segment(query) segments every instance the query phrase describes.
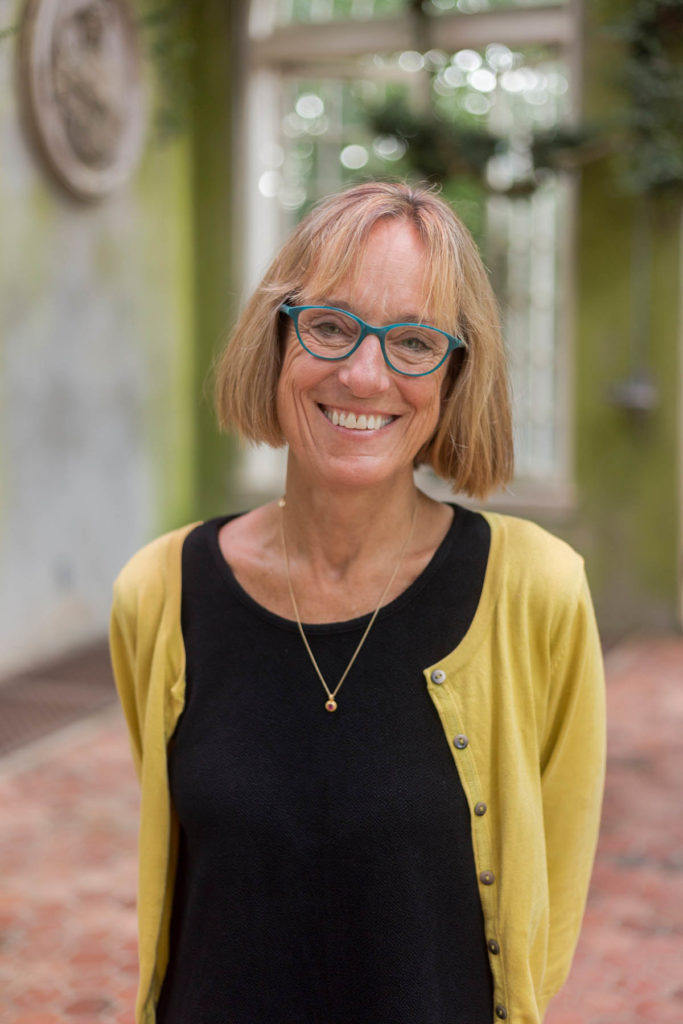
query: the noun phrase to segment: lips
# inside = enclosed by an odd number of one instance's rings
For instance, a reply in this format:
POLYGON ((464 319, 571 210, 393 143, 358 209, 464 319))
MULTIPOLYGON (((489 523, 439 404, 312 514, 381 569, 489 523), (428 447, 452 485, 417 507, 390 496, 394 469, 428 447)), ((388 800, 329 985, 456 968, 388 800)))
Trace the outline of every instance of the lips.
POLYGON ((319 405, 319 407, 328 420, 334 425, 343 427, 347 429, 362 431, 376 431, 392 422, 396 417, 377 413, 371 414, 356 413, 341 409, 319 405))

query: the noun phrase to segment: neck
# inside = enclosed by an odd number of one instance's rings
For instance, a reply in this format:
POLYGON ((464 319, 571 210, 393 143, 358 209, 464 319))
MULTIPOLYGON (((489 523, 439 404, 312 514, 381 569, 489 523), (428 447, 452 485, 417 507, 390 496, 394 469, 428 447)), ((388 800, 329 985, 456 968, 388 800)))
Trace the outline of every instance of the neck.
POLYGON ((305 558, 314 573, 342 579, 359 564, 367 566, 395 556, 408 533, 416 506, 420 501, 420 493, 415 487, 411 472, 400 479, 383 482, 370 488, 320 486, 302 478, 290 459, 287 473, 285 518, 288 544, 295 557, 305 558))

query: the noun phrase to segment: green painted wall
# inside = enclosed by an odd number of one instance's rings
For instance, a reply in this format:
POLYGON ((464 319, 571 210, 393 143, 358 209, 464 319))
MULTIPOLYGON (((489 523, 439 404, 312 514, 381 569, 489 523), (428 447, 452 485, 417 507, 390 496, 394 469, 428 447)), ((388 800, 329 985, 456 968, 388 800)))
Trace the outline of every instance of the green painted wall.
POLYGON ((193 278, 192 153, 187 137, 182 137, 170 144, 149 146, 136 179, 136 189, 141 207, 145 212, 138 220, 139 241, 145 274, 142 313, 149 364, 148 400, 145 407, 145 434, 153 455, 155 501, 154 536, 194 518, 197 501, 197 484, 194 472, 197 424, 192 384, 195 371, 195 320, 193 278))
POLYGON ((572 530, 586 556, 599 612, 606 629, 616 633, 639 626, 673 625, 676 603, 677 500, 675 470, 676 462, 678 286, 679 272, 679 214, 663 205, 655 209, 652 225, 652 291, 649 305, 650 335, 636 339, 637 359, 630 353, 633 306, 630 259, 634 213, 631 204, 615 196, 609 176, 596 170, 584 176, 580 206, 578 258, 578 306, 576 350, 576 474, 580 525, 572 530), (612 401, 614 387, 638 369, 647 372, 656 392, 656 406, 650 414, 626 412, 612 401))
MULTIPOLYGON (((581 176, 577 231, 575 375, 575 472, 578 506, 562 531, 584 553, 601 624, 608 638, 639 628, 673 627, 676 622, 678 494, 676 481, 678 404, 681 400, 679 355, 680 199, 660 198, 651 203, 647 216, 648 228, 643 232, 639 201, 623 193, 615 179, 616 158, 604 159, 585 168, 581 176), (647 375, 654 387, 657 401, 651 413, 637 414, 619 407, 613 402, 614 387, 634 373, 647 375), (638 239, 635 267, 633 260, 634 237, 638 239)), ((604 32, 597 13, 604 8, 586 4, 584 106, 587 119, 617 116, 625 103, 618 84, 623 44, 604 32)))
POLYGON ((195 416, 196 444, 193 470, 196 517, 203 518, 219 514, 230 508, 231 470, 235 461, 235 440, 219 436, 213 407, 211 367, 237 311, 239 296, 239 137, 242 20, 246 5, 215 0, 203 0, 192 8, 192 31, 194 42, 190 112, 190 130, 192 151, 195 336, 195 356, 192 388, 195 395, 195 416))

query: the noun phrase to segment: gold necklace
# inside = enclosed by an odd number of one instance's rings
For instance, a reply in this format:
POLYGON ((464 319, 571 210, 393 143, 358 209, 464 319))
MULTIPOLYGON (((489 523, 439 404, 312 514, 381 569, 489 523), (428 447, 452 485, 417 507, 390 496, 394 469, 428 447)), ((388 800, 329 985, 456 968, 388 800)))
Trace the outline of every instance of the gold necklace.
POLYGON ((278 505, 282 512, 280 519, 280 529, 287 583, 298 629, 309 657, 327 695, 325 709, 330 712, 336 711, 338 705, 335 698, 348 675, 359 653, 363 646, 379 612, 386 594, 389 590, 396 576, 411 538, 416 517, 417 499, 413 508, 409 532, 399 554, 398 559, 391 575, 381 594, 377 607, 372 615, 360 641, 334 690, 330 689, 320 669, 304 632, 295 597, 291 580, 284 526, 284 510, 287 500, 283 497, 278 500, 278 505))

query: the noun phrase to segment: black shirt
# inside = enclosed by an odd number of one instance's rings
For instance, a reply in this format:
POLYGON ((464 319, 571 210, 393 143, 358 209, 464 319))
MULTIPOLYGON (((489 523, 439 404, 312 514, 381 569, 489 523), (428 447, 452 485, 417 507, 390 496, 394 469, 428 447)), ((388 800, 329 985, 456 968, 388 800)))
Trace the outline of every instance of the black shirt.
MULTIPOLYGON (((457 646, 474 616, 483 583, 490 539, 488 525, 481 515, 455 507, 452 526, 428 566, 404 593, 382 609, 338 697, 338 711, 325 711, 325 695, 293 621, 276 616, 254 601, 238 584, 219 550, 218 531, 228 517, 207 522, 189 533, 183 548, 182 630, 187 653, 187 697, 168 757, 171 791, 181 826, 179 861, 174 897, 170 960, 157 1013, 158 1024, 491 1024, 492 986, 471 841, 470 815, 448 742, 427 691, 423 670, 457 646)), ((335 687, 369 620, 367 616, 345 622, 304 627, 329 688, 335 687)))

